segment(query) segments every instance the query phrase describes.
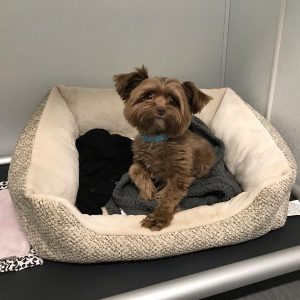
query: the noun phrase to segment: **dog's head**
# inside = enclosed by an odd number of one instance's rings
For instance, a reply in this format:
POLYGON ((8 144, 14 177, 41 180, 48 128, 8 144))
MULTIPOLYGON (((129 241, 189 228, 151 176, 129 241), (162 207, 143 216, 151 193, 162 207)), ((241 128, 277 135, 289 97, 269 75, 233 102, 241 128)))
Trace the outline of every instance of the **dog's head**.
POLYGON ((147 70, 143 65, 141 68, 136 68, 135 71, 127 74, 116 75, 113 77, 117 91, 125 103, 124 113, 125 117, 130 124, 138 129, 140 133, 151 135, 165 134, 171 137, 181 136, 189 127, 193 113, 198 113, 208 103, 211 98, 197 89, 194 83, 188 81, 181 83, 179 80, 162 77, 157 77, 149 78, 147 70))

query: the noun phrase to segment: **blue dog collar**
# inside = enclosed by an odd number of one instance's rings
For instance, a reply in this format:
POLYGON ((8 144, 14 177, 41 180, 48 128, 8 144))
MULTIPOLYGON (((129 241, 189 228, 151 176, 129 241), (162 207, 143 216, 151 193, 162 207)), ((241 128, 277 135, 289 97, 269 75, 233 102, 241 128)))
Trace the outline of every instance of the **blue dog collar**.
POLYGON ((148 142, 160 142, 168 140, 170 138, 167 135, 163 134, 159 135, 151 136, 145 135, 141 135, 141 136, 143 140, 143 141, 148 142))

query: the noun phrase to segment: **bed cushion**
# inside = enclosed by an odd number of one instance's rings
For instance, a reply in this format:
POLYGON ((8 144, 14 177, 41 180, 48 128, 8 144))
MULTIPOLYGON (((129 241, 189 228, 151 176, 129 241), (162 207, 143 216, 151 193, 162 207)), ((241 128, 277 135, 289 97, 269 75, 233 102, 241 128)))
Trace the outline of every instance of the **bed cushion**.
POLYGON ((86 263, 108 261, 148 259, 176 255, 208 248, 232 244, 255 238, 284 225, 287 215, 288 201, 296 173, 296 165, 292 154, 281 136, 266 120, 247 104, 231 88, 202 90, 214 98, 198 116, 209 126, 216 136, 223 140, 226 148, 225 159, 228 168, 243 188, 243 192, 227 202, 198 207, 176 213, 170 226, 158 232, 154 232, 139 225, 144 216, 103 215, 82 215, 74 205, 78 186, 78 154, 74 143, 78 136, 93 128, 103 128, 112 133, 116 133, 133 138, 136 132, 126 121, 123 115, 123 104, 119 97, 113 90, 84 88, 59 85, 52 88, 50 94, 39 106, 26 126, 17 143, 12 160, 9 173, 9 188, 23 226, 33 247, 42 258, 60 261, 86 263))

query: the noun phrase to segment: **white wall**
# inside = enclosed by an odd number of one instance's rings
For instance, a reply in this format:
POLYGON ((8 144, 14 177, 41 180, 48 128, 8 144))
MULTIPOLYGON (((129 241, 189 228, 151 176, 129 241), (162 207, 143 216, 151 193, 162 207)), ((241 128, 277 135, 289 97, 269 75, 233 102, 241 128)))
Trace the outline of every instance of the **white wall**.
POLYGON ((264 115, 266 110, 266 106, 268 97, 268 91, 271 74, 273 58, 274 48, 276 42, 277 28, 280 10, 280 0, 231 0, 228 41, 225 80, 225 85, 233 88, 256 109, 264 115))
MULTIPOLYGON (((294 153, 298 166, 300 166, 300 81, 300 0, 288 0, 287 3, 283 29, 280 52, 275 86, 274 97, 271 113, 271 122, 285 138, 294 153)), ((294 191, 294 192, 300 198, 300 176, 298 175, 294 191)))
POLYGON ((216 87, 220 85, 220 77, 224 23, 225 0, 87 0, 83 1, 63 0, 51 0, 46 1, 34 0, 21 1, 17 0, 2 0, 0 12, 0 135, 0 156, 10 155, 19 134, 35 107, 45 96, 52 85, 59 83, 95 87, 112 87, 112 75, 121 72, 126 72, 143 63, 149 67, 150 74, 156 74, 177 77, 183 80, 193 80, 201 87, 216 87))

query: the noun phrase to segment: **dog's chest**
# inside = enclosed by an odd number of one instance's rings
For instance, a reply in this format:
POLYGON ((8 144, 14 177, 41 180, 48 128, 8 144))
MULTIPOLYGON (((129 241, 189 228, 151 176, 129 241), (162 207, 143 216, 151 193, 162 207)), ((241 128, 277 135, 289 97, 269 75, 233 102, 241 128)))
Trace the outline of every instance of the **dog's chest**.
POLYGON ((184 143, 172 142, 168 141, 160 142, 145 142, 138 140, 133 143, 134 159, 141 162, 153 177, 163 178, 167 178, 172 177, 176 174, 184 173, 189 172, 192 166, 192 160, 191 149, 184 143))

